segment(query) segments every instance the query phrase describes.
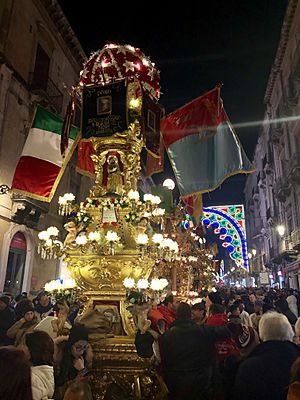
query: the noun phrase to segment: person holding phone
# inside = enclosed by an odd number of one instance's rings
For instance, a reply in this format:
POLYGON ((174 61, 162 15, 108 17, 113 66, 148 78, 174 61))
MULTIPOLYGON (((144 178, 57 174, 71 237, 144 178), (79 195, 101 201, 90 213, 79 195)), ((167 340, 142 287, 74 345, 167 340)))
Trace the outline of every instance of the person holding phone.
POLYGON ((73 381, 87 379, 92 366, 93 354, 92 349, 88 341, 88 331, 83 325, 75 324, 71 329, 67 341, 60 344, 57 352, 56 353, 55 379, 56 391, 54 398, 58 400, 62 399, 67 386, 73 381))

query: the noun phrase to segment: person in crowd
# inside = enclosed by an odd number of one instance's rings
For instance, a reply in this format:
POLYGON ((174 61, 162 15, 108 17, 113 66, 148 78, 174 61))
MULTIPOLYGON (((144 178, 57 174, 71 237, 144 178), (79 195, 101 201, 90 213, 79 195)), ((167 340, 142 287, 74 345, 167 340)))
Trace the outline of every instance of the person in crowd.
POLYGON ((176 316, 176 310, 179 303, 178 304, 178 299, 172 294, 167 296, 166 297, 162 304, 157 307, 157 308, 163 316, 166 323, 166 328, 167 330, 174 321, 176 316))
POLYGON ((240 323, 238 324, 242 323, 242 321, 240 317, 240 308, 238 303, 234 303, 229 307, 229 311, 227 315, 228 315, 228 320, 229 322, 240 323))
POLYGON ((300 357, 298 357, 294 362, 292 365, 291 370, 291 378, 290 383, 288 389, 287 400, 299 400, 300 398, 300 357))
POLYGON ((229 322, 228 327, 230 324, 230 329, 232 337, 236 345, 238 352, 234 352, 226 357, 223 362, 222 367, 223 384, 224 396, 224 400, 233 400, 233 393, 234 383, 237 371, 240 364, 253 350, 260 342, 258 334, 254 328, 248 326, 241 323, 229 322))
POLYGON ((214 379, 216 375, 216 358, 215 343, 230 337, 230 330, 226 327, 220 326, 216 327, 204 325, 197 326, 191 317, 191 307, 186 303, 180 303, 176 313, 176 319, 172 325, 161 337, 160 343, 162 370, 163 376, 170 392, 170 399, 175 400, 180 400, 187 399, 191 400, 206 399, 212 399, 215 391, 214 383, 214 379))
POLYGON ((259 325, 259 335, 262 342, 257 346, 239 366, 236 377, 234 387, 234 400, 263 400, 267 399, 278 400, 286 400, 288 387, 290 379, 290 370, 293 363, 300 354, 300 350, 296 344, 292 342, 294 333, 290 323, 285 315, 275 312, 267 312, 261 318, 259 325))
POLYGON ((223 299, 219 292, 218 291, 214 292, 209 292, 206 297, 205 299, 207 314, 209 310, 211 305, 214 304, 221 304, 223 303, 223 299))
POLYGON ((88 330, 82 325, 76 324, 71 328, 69 336, 67 341, 60 344, 60 347, 55 356, 55 383, 56 387, 55 394, 55 399, 62 399, 67 386, 73 381, 79 380, 89 376, 89 371, 92 366, 93 355, 91 347, 88 342, 88 330))
POLYGON ((263 315, 263 302, 260 300, 256 300, 254 304, 254 311, 251 315, 250 313, 250 317, 252 324, 253 328, 258 332, 258 325, 262 315, 263 315))
MULTIPOLYGON (((209 315, 206 321, 206 325, 211 326, 226 326, 228 322, 228 318, 225 312, 225 306, 218 304, 213 304, 210 306, 209 315)), ((228 338, 217 342, 215 345, 218 357, 220 363, 222 363, 226 357, 234 353, 239 353, 235 342, 232 338, 228 338)))
POLYGON ((53 305, 51 301, 50 297, 48 293, 44 291, 41 291, 38 295, 36 299, 34 300, 35 306, 35 311, 38 316, 39 319, 43 319, 47 316, 53 316, 54 314, 53 305))
POLYGON ((45 331, 34 331, 25 335, 25 344, 29 357, 31 365, 31 375, 32 397, 33 400, 45 400, 53 398, 54 390, 54 373, 53 366, 54 344, 52 339, 45 331))
POLYGON ((19 310, 21 318, 12 325, 7 331, 7 335, 9 338, 14 340, 14 345, 17 346, 24 343, 24 335, 27 333, 32 332, 37 324, 38 324, 38 320, 34 312, 34 307, 31 301, 24 299, 19 304, 19 310))
POLYGON ((226 314, 230 313, 229 312, 229 309, 232 304, 233 306, 233 304, 235 300, 234 295, 232 294, 230 294, 226 300, 225 303, 226 310, 226 314))
POLYGON ((290 288, 287 292, 287 296, 286 298, 289 308, 293 314, 294 314, 297 319, 298 317, 298 313, 297 298, 294 294, 294 291, 291 289, 290 288))
POLYGON ((256 298, 256 296, 254 292, 251 293, 250 292, 245 302, 245 311, 250 315, 254 313, 255 312, 254 309, 256 298))
POLYGON ((294 326, 297 320, 296 316, 294 314, 290 309, 287 300, 283 297, 282 297, 277 300, 274 303, 276 311, 285 315, 288 319, 290 323, 290 324, 294 326))
POLYGON ((242 299, 240 300, 236 300, 235 303, 236 304, 239 306, 240 314, 239 316, 243 324, 247 325, 252 327, 252 322, 248 313, 245 309, 245 306, 243 301, 242 299))
POLYGON ((294 327, 295 335, 294 340, 296 344, 300 345, 300 318, 299 316, 296 322, 294 327))
POLYGON ((67 388, 67 389, 63 398, 63 400, 93 400, 92 393, 90 385, 86 382, 78 381, 79 382, 74 382, 70 384, 67 388))
POLYGON ((13 344, 13 340, 8 337, 6 333, 9 328, 14 324, 15 320, 15 316, 13 311, 9 306, 9 297, 7 296, 1 296, 0 299, 0 346, 6 345, 13 344))
POLYGON ((1 379, 0 384, 0 400, 32 400, 31 378, 30 371, 30 365, 27 356, 22 350, 16 349, 12 346, 9 346, 0 348, 0 375, 1 379))
POLYGON ((197 325, 201 325, 205 323, 207 318, 206 313, 206 309, 205 302, 198 302, 200 303, 196 303, 191 306, 192 319, 197 325))

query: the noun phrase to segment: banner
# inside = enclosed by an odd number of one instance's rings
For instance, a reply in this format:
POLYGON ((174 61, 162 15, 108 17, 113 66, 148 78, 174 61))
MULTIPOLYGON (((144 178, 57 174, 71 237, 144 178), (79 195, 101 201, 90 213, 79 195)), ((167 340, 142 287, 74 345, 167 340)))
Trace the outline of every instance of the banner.
POLYGON ((161 121, 161 130, 164 142, 179 189, 182 198, 195 194, 209 192, 215 190, 224 180, 233 175, 243 173, 250 173, 255 170, 248 159, 234 130, 224 109, 222 100, 220 98, 220 86, 216 88, 168 115, 161 121))
POLYGON ((124 132, 127 128, 126 92, 125 80, 111 85, 101 86, 85 86, 83 89, 82 112, 82 138, 87 140, 93 137, 108 137, 118 132, 124 132))
POLYGON ((16 168, 11 186, 12 190, 38 200, 48 202, 52 200, 57 186, 66 166, 72 155, 77 144, 80 129, 73 127, 70 130, 68 147, 65 150, 65 156, 61 156, 61 135, 63 124, 63 118, 55 114, 40 106, 37 106, 36 113, 19 161, 16 168))

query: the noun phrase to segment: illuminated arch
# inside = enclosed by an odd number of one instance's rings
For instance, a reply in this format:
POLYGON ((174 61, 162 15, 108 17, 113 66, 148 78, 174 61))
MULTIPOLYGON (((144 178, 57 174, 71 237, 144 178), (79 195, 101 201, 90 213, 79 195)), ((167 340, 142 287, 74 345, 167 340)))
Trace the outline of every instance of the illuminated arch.
POLYGON ((221 245, 228 250, 231 259, 235 262, 238 267, 241 267, 247 270, 249 269, 249 264, 247 248, 246 233, 245 226, 244 209, 243 205, 231 205, 229 206, 225 206, 203 207, 202 223, 206 228, 213 227, 214 229, 214 233, 218 235, 221 240, 224 241, 221 245))

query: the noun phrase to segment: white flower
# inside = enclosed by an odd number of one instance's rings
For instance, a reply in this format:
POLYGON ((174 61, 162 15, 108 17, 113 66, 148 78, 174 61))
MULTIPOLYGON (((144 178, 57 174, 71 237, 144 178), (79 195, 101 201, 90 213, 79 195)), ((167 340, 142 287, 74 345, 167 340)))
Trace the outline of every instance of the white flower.
POLYGON ((161 290, 162 290, 166 287, 168 286, 168 280, 164 278, 161 278, 160 280, 161 290))
POLYGON ((88 239, 87 239, 86 235, 80 235, 76 237, 75 241, 77 245, 84 245, 86 244, 88 239))
POLYGON ((136 242, 141 245, 146 245, 148 243, 149 239, 147 234, 139 234, 137 237, 136 242))
POLYGON ((148 202, 152 202, 153 196, 152 194, 144 194, 143 198, 145 202, 150 201, 148 202))
POLYGON ((139 279, 137 283, 138 290, 139 289, 147 289, 149 287, 149 283, 147 279, 139 279))
POLYGON ((55 226, 50 226, 49 228, 48 226, 47 232, 49 235, 50 236, 58 236, 59 232, 58 228, 54 227, 55 226))
POLYGON ((137 191, 130 190, 128 193, 128 197, 131 201, 132 200, 138 201, 140 198, 139 192, 137 191))
POLYGON ((70 193, 66 193, 65 192, 64 197, 67 202, 71 202, 75 200, 75 198, 74 194, 70 193))
POLYGON ((100 237, 100 236, 99 232, 93 231, 95 232, 90 232, 88 236, 88 239, 91 241, 99 241, 100 237))
POLYGON ((46 231, 41 231, 42 232, 39 232, 38 237, 40 240, 47 241, 45 240, 49 239, 49 233, 46 231))
POLYGON ((161 288, 160 279, 155 278, 153 279, 152 280, 150 285, 150 289, 155 290, 153 291, 157 291, 161 290, 161 288))
POLYGON ((67 201, 64 196, 59 196, 58 204, 61 205, 66 205, 67 203, 67 201))
POLYGON ((158 233, 157 233, 153 235, 152 238, 153 243, 158 244, 162 242, 163 240, 163 235, 158 233))
POLYGON ((120 238, 116 232, 112 231, 108 231, 106 234, 106 240, 110 242, 115 242, 120 240, 120 238))
POLYGON ((135 280, 132 278, 126 277, 123 281, 123 283, 124 287, 129 289, 135 287, 135 280))

